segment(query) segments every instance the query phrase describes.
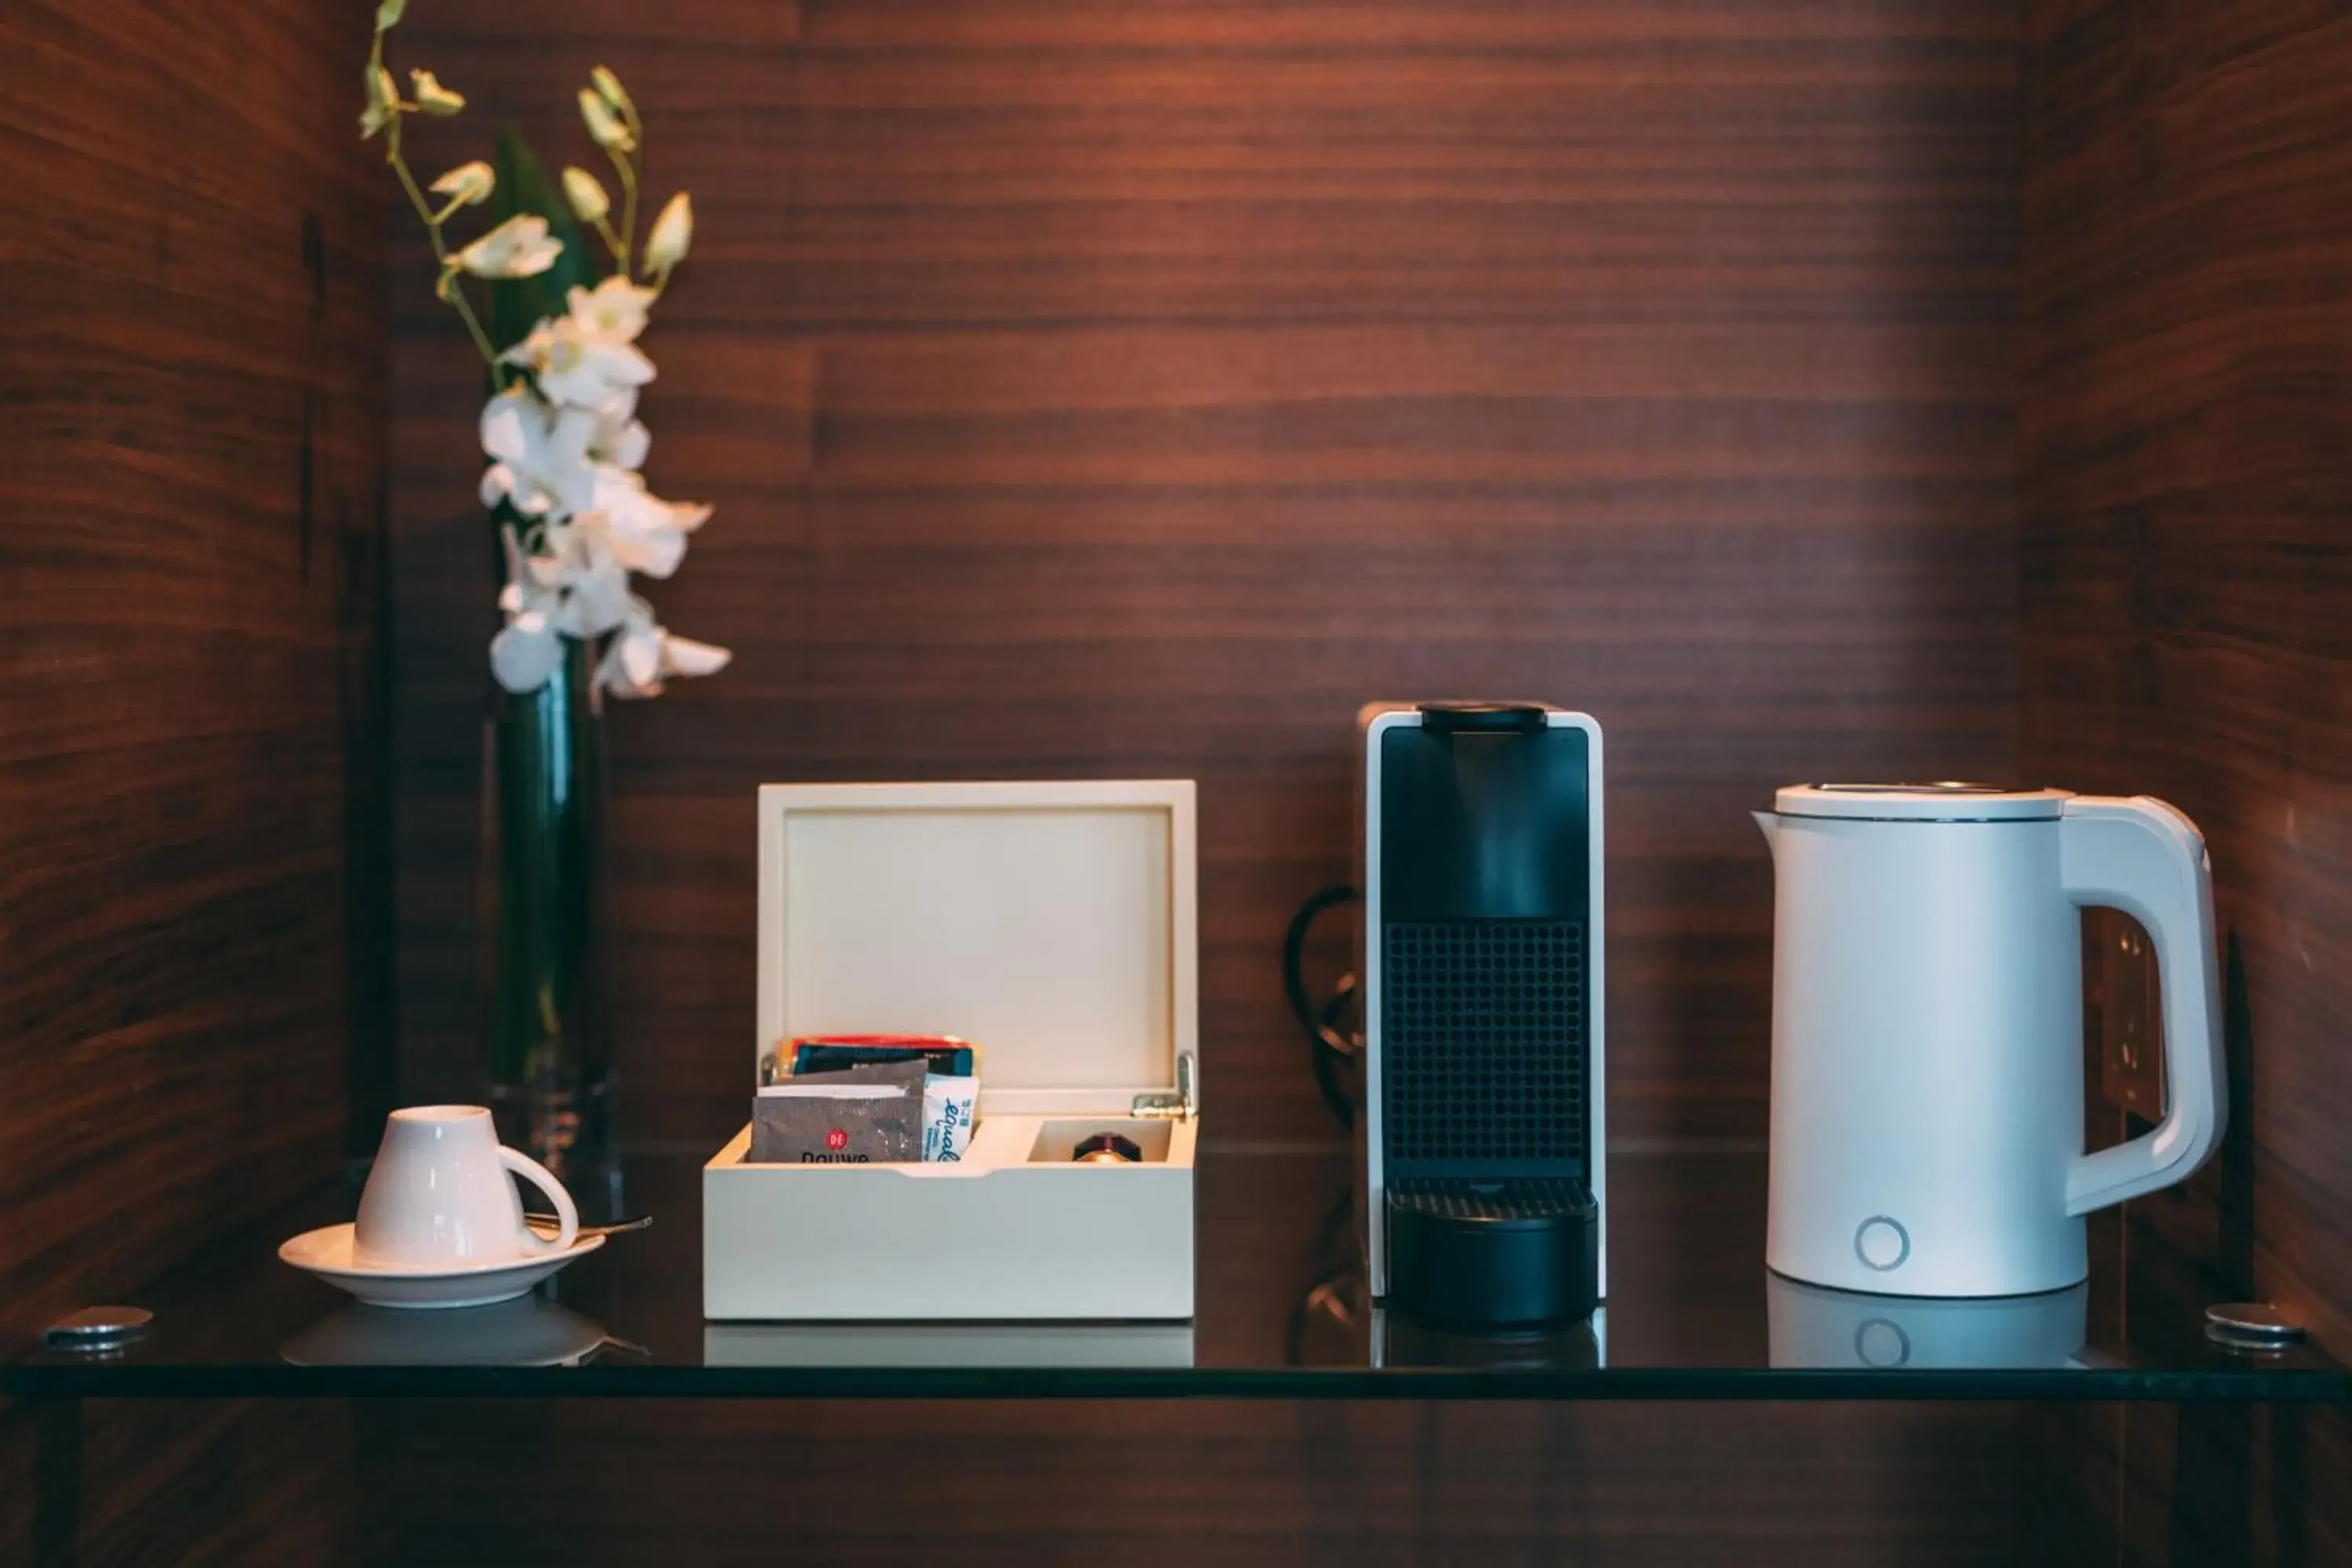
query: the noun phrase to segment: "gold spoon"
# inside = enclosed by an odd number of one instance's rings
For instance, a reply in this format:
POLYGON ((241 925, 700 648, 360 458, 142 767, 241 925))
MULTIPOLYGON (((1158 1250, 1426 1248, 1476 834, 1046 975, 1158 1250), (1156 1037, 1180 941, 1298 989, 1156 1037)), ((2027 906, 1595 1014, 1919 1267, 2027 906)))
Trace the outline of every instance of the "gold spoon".
MULTIPOLYGON (((614 1223, 600 1225, 582 1225, 578 1226, 575 1240, 639 1230, 650 1226, 652 1215, 640 1215, 614 1223)), ((561 1233, 561 1221, 555 1215, 526 1212, 525 1220, 535 1231, 550 1238, 561 1233)))

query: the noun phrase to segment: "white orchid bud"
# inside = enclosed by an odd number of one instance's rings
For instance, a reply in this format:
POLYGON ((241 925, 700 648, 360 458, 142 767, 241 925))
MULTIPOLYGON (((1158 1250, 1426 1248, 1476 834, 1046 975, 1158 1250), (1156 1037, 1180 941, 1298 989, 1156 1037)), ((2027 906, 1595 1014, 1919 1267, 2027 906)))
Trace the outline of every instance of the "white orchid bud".
POLYGON ((496 174, 491 165, 483 161, 473 161, 448 170, 433 182, 430 188, 434 192, 452 198, 462 205, 480 205, 496 191, 496 174))
POLYGON ((411 69, 413 97, 418 108, 427 115, 444 118, 455 116, 464 109, 467 101, 462 95, 441 85, 432 71, 421 69, 411 69))
POLYGON ((366 105, 360 121, 363 140, 371 139, 389 123, 400 107, 397 87, 390 73, 379 66, 372 65, 365 69, 364 80, 366 105))
POLYGON ((634 150, 635 139, 611 105, 594 89, 583 88, 579 90, 578 99, 582 118, 592 139, 601 147, 614 153, 626 153, 634 150))
POLYGON ((406 0, 382 0, 375 11, 375 27, 378 32, 387 31, 396 26, 402 19, 404 14, 406 0))
POLYGON ((680 191, 665 205, 647 235, 643 252, 646 267, 656 275, 665 274, 685 258, 690 245, 694 219, 688 195, 680 191))
POLYGON ((635 113, 635 106, 615 74, 604 65, 598 65, 592 69, 591 80, 598 95, 617 112, 625 117, 635 113))
POLYGON ((454 259, 460 268, 476 276, 495 279, 513 279, 532 276, 549 269, 562 248, 562 242, 550 237, 546 218, 526 213, 509 218, 455 253, 454 259))
POLYGON ((567 200, 574 215, 583 223, 594 223, 605 217, 611 209, 607 192, 591 173, 576 166, 566 166, 562 173, 562 184, 567 200))

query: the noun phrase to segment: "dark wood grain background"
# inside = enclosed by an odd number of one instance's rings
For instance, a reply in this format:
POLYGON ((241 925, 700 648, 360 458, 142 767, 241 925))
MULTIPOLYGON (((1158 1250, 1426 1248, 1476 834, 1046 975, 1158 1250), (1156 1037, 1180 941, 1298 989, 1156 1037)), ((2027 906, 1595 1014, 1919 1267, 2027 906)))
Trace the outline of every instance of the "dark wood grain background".
MULTIPOLYGON (((763 779, 1185 773, 1202 781, 1205 1079, 1220 1140, 1330 1138, 1277 997, 1274 943, 1296 900, 1349 868, 1353 709, 1370 697, 1501 691, 1591 708, 1612 742, 1612 1106, 1624 1136, 1753 1138, 1763 1131, 1769 872, 1744 815, 1778 782, 1830 774, 1981 773, 2168 796, 2207 829, 2237 973, 2233 1137, 2216 1168, 2117 1227, 2124 1264, 2179 1295, 2274 1295, 2352 1347, 2347 872, 2352 870, 2352 22, 2332 0, 2028 0, 2021 116, 2018 7, 1988 0, 1128 5, 1108 0, 594 0, 417 5, 402 46, 476 99, 478 114, 424 140, 422 162, 458 162, 511 115, 556 163, 583 157, 569 88, 600 58, 622 69, 648 113, 655 189, 693 188, 701 238, 651 338, 656 486, 719 503, 682 575, 654 595, 676 626, 736 647, 732 670, 615 719, 625 1133, 644 1143, 709 1144, 739 1121, 751 1039, 751 791, 763 779)), ((476 1026, 475 859, 491 569, 473 489, 476 376, 378 180, 350 135, 366 7, 263 3, 187 17, 146 0, 26 1, 1 15, 0 175, 24 212, 5 232, 0 655, 0 1310, 11 1332, 135 1281, 331 1170, 400 1078, 410 1097, 470 1091, 476 1026)), ((761 1544, 761 1464, 820 1417, 800 1521, 817 1558, 861 1552, 865 1486, 931 1420, 932 1453, 977 1457, 940 1518, 973 1552, 1085 1553, 1092 1529, 1142 1516, 1192 1562, 1207 1553, 1402 1561, 1474 1525, 1502 1559, 1738 1559, 2331 1563, 2352 1555, 2352 1523, 2323 1482, 2352 1458, 2346 1424, 2222 1412, 1366 1410, 1128 1412, 648 1410, 347 1411, 117 1412, 79 1436, 93 1560, 464 1554, 537 1466, 555 1548, 638 1553, 681 1539, 761 1544), (399 1514, 401 1483, 440 1479, 446 1508, 399 1514)), ((0 1411, 0 1496, 50 1480, 36 1411, 0 1411)))
MULTIPOLYGON (((1748 813, 1780 782, 1828 775, 2006 774, 2015 743, 2011 362, 2016 19, 2000 1, 1312 5, 1074 0, 519 2, 498 7, 418 5, 404 45, 562 162, 586 158, 571 88, 599 59, 620 68, 646 113, 653 189, 692 188, 700 237, 650 336, 655 487, 719 503, 683 571, 652 595, 672 625, 736 649, 732 669, 614 720, 625 1136, 712 1145, 740 1121, 753 1046, 753 791, 762 780, 1176 774, 1202 782, 1204 1089, 1222 1140, 1336 1138, 1279 1000, 1276 946, 1297 902, 1349 870, 1354 710, 1372 698, 1527 693, 1595 711, 1612 747, 1612 1131, 1629 1137, 1761 1135, 1770 875, 1748 813)), ((403 1070, 413 1096, 466 1088, 477 1036, 476 805, 491 581, 474 489, 473 378, 405 230, 394 243, 403 1070)), ((478 125, 431 143, 452 162, 478 146, 478 125)))
MULTIPOLYGON (((141 0, 16 0, 0 11, 0 183, 10 206, 0 241, 0 1335, 10 1353, 62 1311, 131 1296, 156 1272, 339 1173, 352 1093, 381 1094, 391 1047, 385 876, 391 823, 381 639, 386 368, 379 174, 359 150, 346 91, 367 26, 359 9, 286 0, 194 8, 141 0)), ((312 1419, 223 1405, 113 1409, 83 1424, 22 1406, 0 1409, 0 1563, 82 1544, 94 1561, 316 1561, 338 1454, 312 1419), (87 1514, 34 1506, 79 1482, 87 1514)))
POLYGON ((15 67, 0 105, 0 182, 11 194, 0 382, 11 438, 0 472, 0 1319, 12 1332, 140 1279, 340 1169, 353 1038, 384 1041, 383 985, 355 1037, 351 965, 378 963, 383 921, 346 915, 382 889, 383 758, 367 751, 373 605, 381 590, 381 486, 385 393, 379 187, 343 107, 319 88, 364 41, 364 23, 290 0, 198 18, 133 0, 86 5, 30 1, 9 8, 0 37, 15 67))
MULTIPOLYGON (((2023 752, 2029 771, 2090 790, 2157 793, 2184 808, 2205 830, 2234 963, 2231 1133, 2221 1159, 2189 1186, 2133 1205, 2136 1272, 2173 1268, 2207 1299, 2274 1298, 2307 1318, 2338 1354, 2352 1353, 2352 16, 2322 0, 2267 0, 2218 7, 2180 0, 2035 0, 2028 5, 2021 223, 2023 752)), ((2323 1479, 2352 1462, 2352 1427, 2332 1415, 2280 1431, 2252 1417, 2113 1412, 2096 1484, 2128 1492, 2120 1478, 2176 1470, 2188 1477, 2293 1471, 2310 1479, 2311 1508, 2253 1558, 2198 1553, 2213 1528, 2194 1490, 2170 1510, 2123 1508, 2117 1563, 2352 1561, 2352 1503, 2323 1479)))

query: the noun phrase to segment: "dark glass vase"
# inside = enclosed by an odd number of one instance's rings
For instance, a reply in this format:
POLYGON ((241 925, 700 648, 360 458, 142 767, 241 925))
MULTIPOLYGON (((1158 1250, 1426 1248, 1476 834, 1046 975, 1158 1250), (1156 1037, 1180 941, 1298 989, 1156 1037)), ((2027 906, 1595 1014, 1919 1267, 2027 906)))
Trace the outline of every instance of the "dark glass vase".
POLYGON ((503 1140, 541 1162, 583 1201, 583 1215, 612 1178, 612 1073, 610 984, 604 904, 605 770, 602 707, 593 685, 593 647, 567 640, 565 663, 541 689, 525 695, 498 690, 486 747, 486 934, 488 943, 485 1058, 488 1094, 503 1140))

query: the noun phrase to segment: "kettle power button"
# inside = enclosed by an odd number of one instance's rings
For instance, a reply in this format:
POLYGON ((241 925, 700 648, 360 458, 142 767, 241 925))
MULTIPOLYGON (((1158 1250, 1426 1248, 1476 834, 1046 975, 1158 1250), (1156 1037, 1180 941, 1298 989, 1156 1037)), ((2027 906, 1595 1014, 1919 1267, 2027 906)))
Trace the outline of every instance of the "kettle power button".
POLYGON ((1854 1247, 1856 1255, 1867 1268, 1879 1272, 1891 1272, 1908 1259, 1911 1243, 1906 1230, 1890 1216, 1877 1215, 1865 1220, 1856 1230, 1854 1247))

